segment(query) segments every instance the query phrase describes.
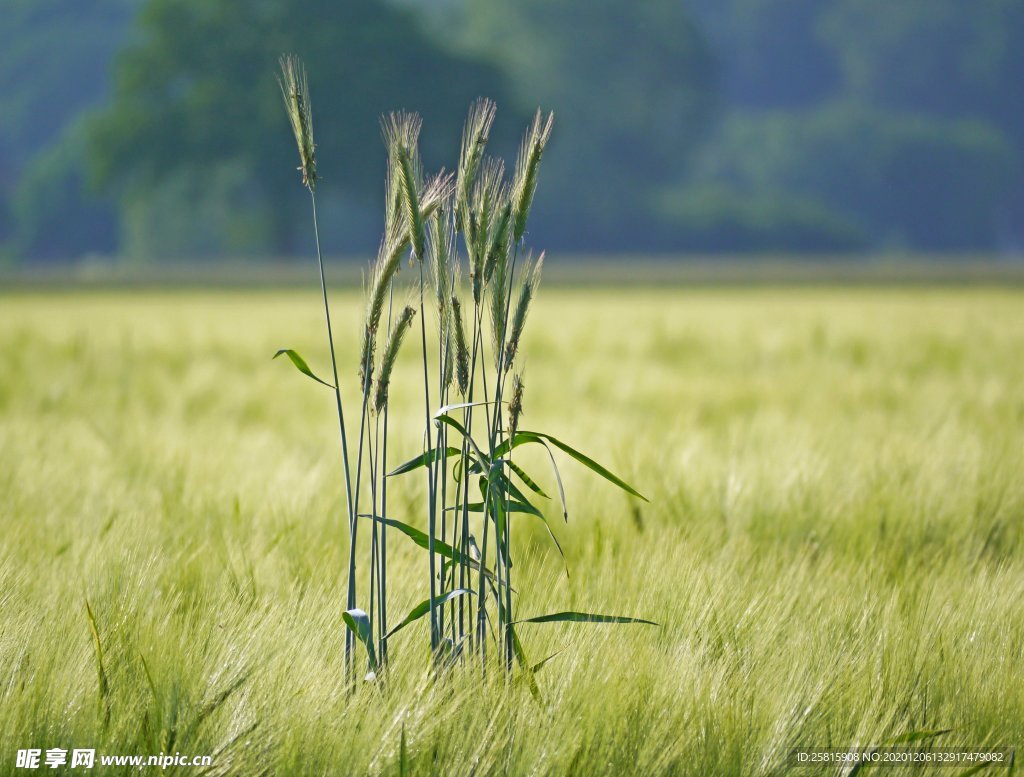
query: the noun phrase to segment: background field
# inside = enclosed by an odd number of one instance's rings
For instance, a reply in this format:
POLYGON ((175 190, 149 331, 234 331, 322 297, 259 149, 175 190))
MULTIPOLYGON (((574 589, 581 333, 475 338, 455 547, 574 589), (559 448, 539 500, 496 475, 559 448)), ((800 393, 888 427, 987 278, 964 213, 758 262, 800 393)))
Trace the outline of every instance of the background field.
MULTIPOLYGON (((662 627, 523 625, 520 634, 533 661, 561 651, 538 675, 544 702, 468 671, 432 685, 421 671, 421 622, 393 643, 396 672, 389 683, 346 697, 342 676, 343 539, 340 479, 330 394, 269 357, 278 347, 296 347, 320 370, 327 364, 315 291, 7 293, 0 301, 0 773, 11 771, 19 747, 95 747, 103 753, 216 753, 214 773, 398 773, 403 728, 412 772, 460 774, 781 773, 790 747, 877 743, 908 730, 947 729, 944 745, 1020 745, 1024 731, 1024 291, 1017 289, 775 287, 744 289, 556 288, 543 291, 527 334, 525 426, 545 428, 607 463, 652 498, 639 504, 564 463, 571 522, 556 528, 568 556, 571 578, 541 536, 524 523, 514 550, 521 616, 575 608, 650 617, 662 627), (105 728, 84 599, 95 612, 109 684, 110 725, 105 728)), ((425 554, 396 536, 391 609, 398 615, 423 598, 425 554)), ((335 297, 345 383, 352 384, 361 301, 353 291, 335 297)), ((414 356, 407 351, 392 396, 415 430, 421 411, 414 356)), ((418 525, 419 478, 401 482, 393 513, 418 525)), ((412 431, 394 460, 421 444, 412 431)))

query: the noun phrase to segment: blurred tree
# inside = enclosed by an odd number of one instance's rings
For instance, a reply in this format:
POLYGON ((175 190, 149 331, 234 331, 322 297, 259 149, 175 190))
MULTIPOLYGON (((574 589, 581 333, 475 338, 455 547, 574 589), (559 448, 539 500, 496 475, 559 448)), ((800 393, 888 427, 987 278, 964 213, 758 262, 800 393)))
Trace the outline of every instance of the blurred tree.
POLYGON ((20 169, 32 155, 57 139, 63 130, 83 109, 94 105, 104 97, 108 85, 107 70, 116 52, 124 43, 140 0, 0 0, 0 103, 0 168, 6 165, 20 169))
POLYGON ((834 95, 841 82, 841 73, 836 52, 820 32, 822 15, 831 4, 820 0, 689 0, 688 4, 704 29, 720 61, 723 97, 733 108, 765 109, 801 108, 811 106, 834 95))
POLYGON ((112 254, 117 248, 117 214, 112 200, 90 197, 85 160, 86 138, 80 120, 66 130, 58 140, 36 155, 32 163, 20 178, 10 202, 13 216, 10 240, 10 247, 17 256, 48 260, 76 259, 88 253, 112 254))
POLYGON ((323 181, 322 232, 328 250, 373 248, 379 236, 383 159, 376 122, 380 112, 405 107, 425 114, 424 152, 429 167, 453 164, 466 105, 477 94, 490 94, 501 106, 492 149, 511 157, 515 138, 536 104, 556 110, 556 131, 544 165, 533 232, 536 243, 578 249, 834 249, 895 243, 934 249, 1024 247, 1024 103, 1018 96, 1024 73, 1024 0, 654 0, 630 5, 608 0, 369 0, 356 3, 308 0, 0 0, 0 243, 9 254, 67 258, 120 245, 123 254, 151 257, 297 252, 308 239, 294 152, 273 77, 279 52, 294 50, 309 61, 323 181), (114 101, 83 126, 81 116, 109 98, 110 61, 129 43, 118 62, 114 101), (82 182, 90 170, 107 200, 92 201, 82 182))
POLYGON ((1024 0, 899 0, 834 0, 825 11, 823 26, 828 43, 837 52, 850 95, 865 102, 901 111, 914 111, 952 118, 971 116, 988 118, 1024 144, 1024 101, 1019 98, 1024 76, 1024 48, 1020 39, 1024 28, 1024 0))
POLYGON ((754 116, 735 114, 703 154, 695 178, 702 186, 716 185, 738 197, 777 198, 782 201, 796 196, 827 209, 870 237, 871 244, 913 246, 934 250, 959 250, 989 245, 1005 217, 1013 179, 1014 149, 1002 132, 987 123, 969 120, 938 120, 918 115, 872 109, 854 104, 838 104, 805 113, 776 112, 754 116))
POLYGON ((764 192, 713 182, 705 185, 692 183, 683 187, 666 189, 655 203, 663 228, 681 250, 708 252, 799 252, 821 254, 861 250, 870 243, 866 231, 850 215, 839 212, 816 197, 777 190, 764 192))
POLYGON ((470 0, 445 19, 458 25, 462 42, 470 50, 507 70, 523 103, 554 109, 556 116, 554 136, 544 164, 534 228, 544 246, 566 245, 579 249, 615 249, 649 247, 652 236, 644 224, 650 218, 652 194, 659 186, 682 179, 694 148, 706 131, 714 107, 715 71, 711 53, 689 14, 678 0, 654 0, 626 5, 616 0, 470 0))
MULTIPOLYGON (((455 163, 459 136, 469 102, 481 93, 504 101, 503 79, 495 68, 441 50, 422 32, 413 14, 376 0, 349 3, 332 0, 149 0, 140 14, 140 39, 118 60, 114 103, 93 121, 92 133, 94 171, 100 184, 117 186, 132 224, 126 225, 126 236, 155 235, 143 225, 158 223, 168 208, 181 208, 177 221, 214 218, 215 230, 200 227, 144 248, 148 254, 253 252, 252 213, 258 213, 268 241, 265 250, 294 253, 296 236, 308 234, 296 165, 296 154, 275 81, 277 58, 283 52, 297 52, 308 64, 325 209, 344 201, 364 223, 351 222, 366 247, 377 239, 376 216, 365 210, 381 198, 384 163, 378 120, 381 113, 403 107, 424 114, 424 156, 430 166, 455 163), (212 201, 231 202, 244 225, 227 225, 212 201)), ((337 231, 327 230, 328 250, 338 250, 337 231)))
MULTIPOLYGON (((63 133, 87 110, 103 101, 109 86, 108 69, 113 58, 127 38, 140 0, 0 0, 0 141, 0 213, 7 212, 7 218, 0 218, 0 241, 13 240, 16 252, 32 251, 35 240, 26 238, 40 223, 30 227, 20 223, 26 202, 36 196, 19 190, 26 185, 38 194, 44 178, 53 181, 61 164, 70 162, 68 150, 55 150, 66 142, 63 133), (22 180, 37 163, 41 167, 31 183, 22 180), (17 197, 23 202, 19 207, 13 203, 17 197)), ((65 221, 65 231, 56 239, 75 242, 73 257, 88 249, 101 249, 109 244, 105 225, 82 219, 73 226, 65 221)), ((78 186, 77 198, 81 199, 81 187, 72 183, 63 189, 63 204, 68 204, 67 193, 78 186)), ((32 213, 31 217, 46 220, 44 215, 32 213)), ((76 145, 76 140, 69 140, 68 147, 76 145)))
POLYGON ((888 110, 911 111, 946 118, 983 118, 1002 131, 1014 147, 1015 184, 1009 188, 1004 220, 995 231, 996 238, 1011 245, 1024 246, 1024 99, 1020 99, 1024 75, 1024 47, 1020 38, 1024 29, 1024 0, 899 0, 833 0, 825 14, 823 26, 828 42, 839 55, 849 95, 888 110))
POLYGON ((1019 247, 1024 243, 1024 102, 1013 98, 1024 76, 1024 49, 1017 40, 1024 25, 1024 0, 900 0, 688 0, 722 61, 723 96, 730 109, 700 156, 699 171, 684 192, 668 190, 660 206, 703 235, 720 235, 723 247, 758 243, 752 236, 763 234, 767 242, 805 247, 832 233, 843 245, 844 223, 860 231, 869 245, 901 244, 934 250, 1019 247), (821 215, 820 230, 812 223, 815 210, 821 215), (720 227, 738 224, 734 232, 720 227))

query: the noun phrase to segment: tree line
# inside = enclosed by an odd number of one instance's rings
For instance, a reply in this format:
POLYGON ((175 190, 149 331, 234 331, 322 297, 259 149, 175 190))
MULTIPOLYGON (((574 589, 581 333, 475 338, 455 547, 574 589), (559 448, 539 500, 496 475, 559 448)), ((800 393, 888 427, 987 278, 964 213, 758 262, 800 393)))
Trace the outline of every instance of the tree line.
POLYGON ((452 164, 459 151, 447 142, 460 130, 451 122, 473 98, 485 94, 503 105, 491 143, 504 156, 515 154, 514 130, 539 106, 556 111, 559 128, 551 142, 534 233, 553 249, 585 251, 776 251, 837 252, 893 250, 1018 252, 1024 243, 1024 46, 1024 0, 652 0, 632 4, 614 0, 360 0, 0 0, 0 248, 8 261, 67 260, 98 252, 140 261, 187 258, 296 255, 308 248, 301 201, 286 178, 292 153, 273 84, 276 57, 287 50, 303 55, 316 77, 314 105, 324 157, 335 165, 322 171, 323 240, 330 253, 361 253, 375 248, 384 154, 378 118, 399 107, 423 114, 423 159, 433 168, 452 164))

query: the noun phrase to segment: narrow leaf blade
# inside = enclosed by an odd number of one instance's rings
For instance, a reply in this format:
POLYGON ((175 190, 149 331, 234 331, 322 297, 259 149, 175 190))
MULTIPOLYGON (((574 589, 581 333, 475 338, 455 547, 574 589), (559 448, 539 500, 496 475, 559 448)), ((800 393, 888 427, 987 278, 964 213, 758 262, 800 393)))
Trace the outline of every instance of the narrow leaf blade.
POLYGON ((531 672, 535 674, 549 662, 555 658, 563 652, 561 649, 543 659, 532 666, 531 672))
POLYGON ((546 433, 525 431, 518 431, 515 436, 513 447, 530 442, 536 442, 540 443, 545 440, 549 442, 589 469, 628 493, 645 501, 649 501, 645 496, 612 472, 592 459, 558 439, 546 433))
POLYGON ((544 703, 532 668, 528 660, 513 624, 511 622, 508 627, 512 638, 513 650, 516 659, 522 670, 532 696, 539 703, 544 703))
POLYGON ((461 434, 466 441, 471 445, 481 462, 489 462, 488 458, 482 451, 469 433, 460 422, 446 414, 440 414, 435 416, 435 421, 449 425, 461 434))
POLYGON ((510 459, 505 461, 509 467, 530 490, 539 495, 546 498, 550 498, 543 490, 520 466, 516 464, 510 459))
POLYGON ((302 373, 319 383, 329 388, 334 389, 334 385, 323 380, 314 374, 302 356, 292 349, 279 349, 275 354, 273 358, 275 359, 282 355, 286 355, 297 369, 302 373))
MULTIPOLYGON (((405 618, 401 622, 388 632, 386 637, 389 638, 407 625, 421 618, 429 612, 430 602, 429 598, 414 607, 405 618)), ((463 595, 473 595, 474 591, 462 588, 453 590, 439 597, 436 597, 434 601, 435 607, 439 607, 456 598, 463 595)))
MULTIPOLYGON (((421 548, 429 550, 430 545, 427 534, 407 524, 397 520, 364 514, 360 514, 360 517, 372 519, 396 529, 408 537, 421 548)), ((467 557, 447 543, 435 538, 434 543, 434 551, 444 557, 459 563, 464 563, 477 572, 482 567, 478 561, 467 557)), ((484 567, 483 572, 488 579, 493 580, 494 576, 492 571, 484 567)))
MULTIPOLYGON (((439 446, 423 453, 399 466, 387 474, 387 478, 409 472, 432 463, 440 456, 441 447, 439 446)), ((450 446, 445 449, 444 457, 457 456, 462 452, 458 449, 450 446)))
MULTIPOLYGON (((513 513, 527 513, 537 515, 537 510, 531 504, 515 501, 510 501, 505 506, 506 512, 513 513)), ((478 513, 483 512, 483 502, 471 502, 466 505, 466 510, 471 513, 478 513)), ((460 506, 445 508, 449 511, 460 511, 464 508, 460 506)))
POLYGON ((516 623, 539 623, 562 622, 587 623, 602 623, 625 624, 633 623, 659 626, 659 624, 649 620, 624 616, 615 616, 569 611, 564 611, 520 620, 516 623))

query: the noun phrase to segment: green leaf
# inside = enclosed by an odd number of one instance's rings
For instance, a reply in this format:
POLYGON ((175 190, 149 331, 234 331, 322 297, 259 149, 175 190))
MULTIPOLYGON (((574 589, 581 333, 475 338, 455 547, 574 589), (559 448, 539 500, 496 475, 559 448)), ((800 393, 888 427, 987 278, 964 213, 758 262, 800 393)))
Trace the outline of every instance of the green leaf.
MULTIPOLYGON (((501 471, 496 469, 495 472, 498 482, 498 492, 503 494, 506 490, 511 497, 516 499, 520 502, 530 505, 534 513, 540 516, 540 512, 530 504, 528 497, 513 483, 501 471)), ((497 465, 502 462, 496 462, 497 465)))
MULTIPOLYGON (((504 520, 504 512, 520 512, 532 515, 540 519, 561 557, 567 578, 570 576, 567 561, 564 552, 545 515, 528 501, 525 495, 503 474, 495 469, 495 478, 499 484, 494 495, 495 500, 501 500, 496 503, 496 512, 501 512, 502 524, 504 520), (503 488, 518 500, 508 504, 515 505, 517 509, 501 509, 507 507, 504 498, 503 488)), ((481 477, 481 493, 486 490, 487 478, 481 477)))
MULTIPOLYGON (((536 514, 536 508, 529 504, 516 501, 510 501, 505 506, 506 511, 510 513, 515 513, 513 512, 536 514)), ((477 513, 483 512, 483 502, 472 502, 467 505, 468 512, 477 513)), ((454 507, 444 508, 448 511, 462 512, 462 506, 456 506, 454 507)))
POLYGON ((343 612, 343 619, 346 625, 364 646, 367 652, 369 670, 376 673, 378 669, 372 635, 372 629, 369 617, 362 609, 351 609, 343 612))
POLYGON ((557 462, 549 444, 542 440, 542 442, 551 462, 552 468, 556 481, 563 513, 563 520, 568 523, 568 511, 564 488, 557 462))
POLYGON ((475 441, 465 428, 457 420, 446 414, 435 415, 435 420, 448 425, 455 429, 470 443, 481 462, 487 464, 489 459, 481 450, 475 441))
POLYGON ((295 351, 291 349, 279 349, 272 358, 276 359, 283 354, 287 356, 299 371, 317 382, 330 388, 335 389, 334 385, 323 380, 316 376, 309 367, 305 360, 295 351))
MULTIPOLYGON (((430 602, 429 598, 419 604, 410 611, 406 618, 387 633, 386 637, 389 638, 401 629, 413 622, 421 618, 430 611, 430 602)), ((456 589, 434 599, 434 603, 435 607, 439 607, 456 598, 463 595, 474 595, 472 590, 464 589, 456 589)))
POLYGON ((596 623, 614 623, 618 624, 637 623, 658 626, 655 622, 643 619, 621 616, 612 616, 570 611, 566 611, 515 621, 519 623, 544 623, 555 622, 596 623))
MULTIPOLYGON (((503 508, 504 501, 498 492, 490 493, 485 478, 480 477, 480 485, 481 491, 492 504, 492 512, 495 528, 495 539, 500 558, 503 557, 508 563, 511 568, 512 563, 505 535, 506 514, 503 508)), ((499 608, 501 603, 499 599, 499 608)))
MULTIPOLYGON (((440 455, 441 447, 440 445, 406 462, 387 474, 387 477, 403 474, 434 462, 436 458, 440 455)), ((445 450, 445 458, 452 456, 457 456, 461 454, 461 449, 448 446, 445 450)))
MULTIPOLYGON (((551 540, 555 546, 563 562, 566 577, 569 579, 570 575, 567 560, 563 550, 546 517, 543 513, 528 502, 518 500, 515 504, 528 509, 522 509, 521 512, 535 516, 542 522, 551 540)), ((499 476, 502 481, 507 485, 512 485, 504 476, 499 476)))
POLYGON ((515 657, 523 672, 531 693, 535 700, 539 703, 543 702, 536 680, 534 676, 534 672, 527 658, 517 633, 514 628, 514 624, 510 623, 508 628, 512 637, 513 649, 515 657))
POLYGON ((548 496, 534 480, 519 466, 507 458, 506 463, 510 469, 514 472, 527 487, 535 493, 543 497, 548 498, 548 496))
MULTIPOLYGON (((411 539, 415 544, 424 549, 429 550, 430 544, 427 534, 411 526, 400 521, 367 514, 360 514, 359 517, 372 519, 398 530, 411 539)), ((459 563, 464 563, 474 570, 479 571, 481 567, 480 563, 473 559, 467 557, 447 543, 435 538, 434 543, 434 551, 440 555, 459 563)), ((493 580, 494 576, 492 571, 484 567, 483 572, 487 578, 493 580)))
POLYGON ((559 650, 538 662, 531 667, 531 672, 535 674, 549 662, 556 657, 561 654, 562 650, 559 650))
POLYGON ((399 777, 406 777, 409 773, 409 766, 410 768, 407 746, 405 724, 403 723, 401 732, 399 762, 399 777))
MULTIPOLYGON (((542 444, 545 440, 554 445, 577 461, 628 493, 645 501, 649 501, 645 496, 609 470, 567 444, 545 433, 528 431, 520 431, 516 433, 511 448, 532 442, 542 444)), ((503 455, 510 448, 507 440, 495 452, 495 456, 503 455)))
POLYGON ((104 664, 104 653, 95 618, 89 601, 85 598, 85 607, 88 624, 93 643, 96 660, 98 687, 99 704, 102 714, 103 726, 105 730, 109 726, 111 714, 111 705, 109 689, 109 683, 104 664))

